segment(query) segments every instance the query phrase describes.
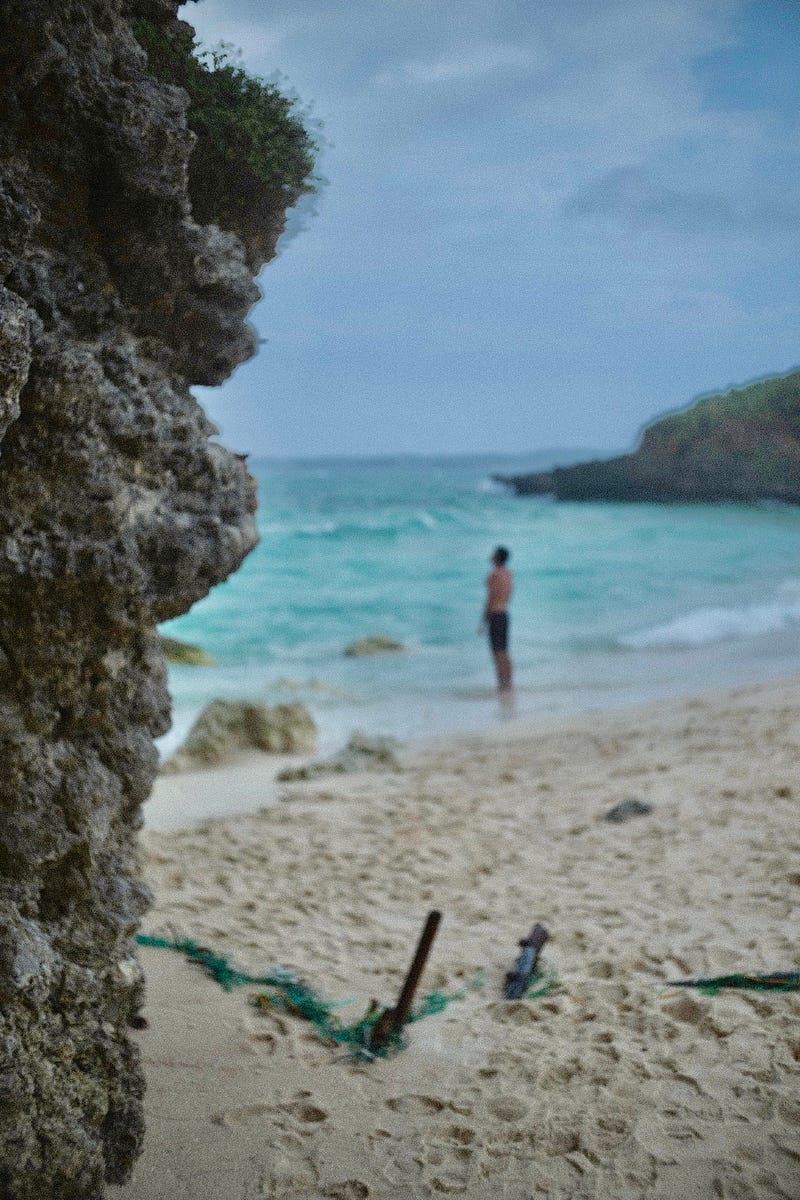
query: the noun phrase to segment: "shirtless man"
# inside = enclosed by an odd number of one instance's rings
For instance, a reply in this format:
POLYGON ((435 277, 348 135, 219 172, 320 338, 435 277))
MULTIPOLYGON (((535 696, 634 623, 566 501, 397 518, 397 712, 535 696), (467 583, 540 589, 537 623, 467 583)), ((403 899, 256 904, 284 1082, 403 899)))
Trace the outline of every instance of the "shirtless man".
POLYGON ((479 629, 479 633, 488 628, 489 641, 495 664, 499 691, 502 693, 511 691, 512 675, 512 666, 508 651, 508 606, 513 586, 513 577, 506 565, 511 553, 504 546, 498 546, 491 558, 493 568, 486 579, 487 597, 479 629))

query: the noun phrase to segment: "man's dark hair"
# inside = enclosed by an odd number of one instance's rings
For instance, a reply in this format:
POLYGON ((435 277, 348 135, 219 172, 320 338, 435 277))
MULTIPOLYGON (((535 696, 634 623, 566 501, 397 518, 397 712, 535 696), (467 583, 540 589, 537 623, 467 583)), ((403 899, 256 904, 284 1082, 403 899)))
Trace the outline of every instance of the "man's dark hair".
POLYGON ((493 557, 498 561, 500 565, 504 565, 508 560, 510 556, 510 552, 505 546, 498 546, 495 551, 493 557))

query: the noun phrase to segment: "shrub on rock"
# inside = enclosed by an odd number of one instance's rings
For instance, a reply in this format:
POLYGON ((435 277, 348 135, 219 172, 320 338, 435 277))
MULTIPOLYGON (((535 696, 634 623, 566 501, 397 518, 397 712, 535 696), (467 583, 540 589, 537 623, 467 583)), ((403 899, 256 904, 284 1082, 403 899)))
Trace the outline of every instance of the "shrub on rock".
POLYGON ((173 638, 160 634, 160 642, 161 648, 167 661, 176 665, 207 666, 215 665, 216 660, 201 647, 173 638))

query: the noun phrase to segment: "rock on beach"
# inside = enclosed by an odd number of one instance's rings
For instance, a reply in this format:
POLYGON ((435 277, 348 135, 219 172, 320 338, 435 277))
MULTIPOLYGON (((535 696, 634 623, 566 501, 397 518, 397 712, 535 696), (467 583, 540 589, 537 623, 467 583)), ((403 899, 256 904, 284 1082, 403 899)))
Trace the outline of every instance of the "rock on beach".
POLYGON ((406 649, 404 643, 396 639, 380 635, 371 635, 354 641, 345 648, 344 655, 348 657, 360 657, 379 654, 400 652, 406 649))
POLYGON ((315 761, 296 768, 292 767, 285 769, 277 775, 279 781, 284 782, 309 780, 321 775, 358 773, 365 771, 389 771, 396 772, 402 769, 395 753, 398 744, 395 739, 388 737, 369 737, 361 731, 355 731, 344 748, 329 759, 315 761))
POLYGON ((243 751, 255 749, 267 753, 307 753, 313 750, 316 743, 316 726, 306 707, 300 703, 280 704, 273 706, 251 701, 230 701, 215 698, 204 708, 192 727, 184 744, 162 767, 163 774, 220 765, 243 751))

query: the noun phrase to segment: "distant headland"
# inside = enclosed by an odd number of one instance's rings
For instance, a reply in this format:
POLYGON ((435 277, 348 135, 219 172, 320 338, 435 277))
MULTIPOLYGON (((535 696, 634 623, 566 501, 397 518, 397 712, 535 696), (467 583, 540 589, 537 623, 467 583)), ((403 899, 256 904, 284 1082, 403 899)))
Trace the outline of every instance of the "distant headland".
POLYGON ((800 369, 785 375, 769 377, 743 387, 701 397, 685 409, 665 415, 644 430, 638 448, 629 454, 526 475, 494 476, 496 480, 512 487, 518 495, 550 494, 561 500, 659 502, 750 502, 772 500, 800 505, 800 369))

